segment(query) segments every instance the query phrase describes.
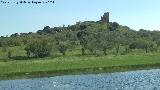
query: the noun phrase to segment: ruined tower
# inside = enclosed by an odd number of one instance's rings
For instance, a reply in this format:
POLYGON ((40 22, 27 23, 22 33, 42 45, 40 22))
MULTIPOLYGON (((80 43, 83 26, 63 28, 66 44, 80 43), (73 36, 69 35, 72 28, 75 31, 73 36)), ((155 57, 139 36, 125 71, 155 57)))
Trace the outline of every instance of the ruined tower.
POLYGON ((101 22, 104 23, 109 23, 109 12, 105 12, 107 13, 104 13, 103 17, 102 15, 101 18, 101 22))

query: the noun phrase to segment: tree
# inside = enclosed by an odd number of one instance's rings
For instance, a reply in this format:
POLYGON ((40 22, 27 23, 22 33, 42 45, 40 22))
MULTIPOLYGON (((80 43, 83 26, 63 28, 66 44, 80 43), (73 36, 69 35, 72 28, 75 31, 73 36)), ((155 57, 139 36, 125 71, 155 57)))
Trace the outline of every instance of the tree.
POLYGON ((147 54, 149 51, 149 50, 153 50, 155 47, 154 41, 153 43, 150 39, 145 38, 141 38, 139 39, 138 39, 135 41, 130 45, 130 49, 144 49, 147 54))
POLYGON ((68 48, 68 47, 67 43, 64 43, 60 42, 58 46, 58 50, 60 51, 60 54, 61 52, 64 56, 66 52, 68 48))
POLYGON ((108 31, 106 32, 102 32, 100 36, 101 40, 101 41, 100 45, 103 51, 104 55, 107 55, 107 49, 110 50, 114 47, 113 39, 114 41, 114 39, 112 31, 108 31))
POLYGON ((56 46, 59 52, 63 54, 64 56, 66 52, 68 50, 73 50, 77 44, 76 45, 77 40, 76 33, 75 35, 74 31, 70 31, 66 30, 67 31, 58 32, 54 37, 54 38, 56 41, 56 46))
POLYGON ((28 44, 25 49, 27 53, 28 58, 29 57, 33 56, 38 58, 42 58, 50 55, 52 49, 52 45, 51 44, 48 40, 44 39, 33 39, 35 40, 31 40, 28 44))
POLYGON ((9 50, 8 53, 8 58, 11 59, 12 57, 12 51, 9 50))
POLYGON ((89 49, 92 53, 97 54, 97 49, 99 51, 103 51, 103 54, 106 55, 107 55, 107 49, 111 49, 113 44, 114 43, 110 42, 111 39, 109 37, 109 32, 107 31, 108 32, 104 31, 102 32, 101 30, 101 32, 93 33, 91 33, 88 37, 87 49, 89 49))
POLYGON ((87 32, 83 30, 79 32, 78 31, 77 36, 78 40, 79 39, 81 47, 82 45, 81 51, 82 49, 82 55, 85 55, 85 49, 87 48, 88 38, 89 33, 87 33, 87 32))
POLYGON ((99 50, 99 44, 98 46, 99 42, 99 39, 96 37, 99 36, 95 33, 92 33, 87 36, 87 40, 86 43, 87 41, 85 48, 89 50, 92 54, 97 54, 97 50, 99 50))
POLYGON ((4 37, 2 38, 0 38, 0 47, 4 47, 8 46, 8 38, 4 37))
POLYGON ((22 38, 17 36, 18 37, 15 37, 9 38, 8 45, 11 46, 21 46, 23 43, 22 38))
POLYGON ((112 34, 113 38, 114 36, 112 43, 113 41, 116 52, 116 55, 119 53, 120 47, 123 41, 123 36, 121 32, 119 31, 113 31, 112 34))
POLYGON ((119 26, 120 25, 116 22, 112 22, 114 23, 110 22, 108 28, 110 31, 116 31, 119 26))

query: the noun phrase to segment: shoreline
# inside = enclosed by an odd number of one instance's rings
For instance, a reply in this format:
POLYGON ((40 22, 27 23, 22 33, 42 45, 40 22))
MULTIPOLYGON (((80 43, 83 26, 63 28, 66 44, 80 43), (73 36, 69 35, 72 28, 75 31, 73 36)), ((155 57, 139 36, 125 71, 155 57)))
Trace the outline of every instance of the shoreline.
POLYGON ((86 68, 72 69, 55 70, 47 71, 30 72, 17 72, 13 73, 5 74, 0 75, 0 81, 3 80, 9 80, 24 79, 38 78, 49 77, 61 76, 68 75, 79 75, 94 74, 107 73, 122 72, 132 71, 143 70, 158 69, 160 68, 160 63, 156 63, 158 64, 145 64, 133 65, 119 66, 103 67, 86 68))

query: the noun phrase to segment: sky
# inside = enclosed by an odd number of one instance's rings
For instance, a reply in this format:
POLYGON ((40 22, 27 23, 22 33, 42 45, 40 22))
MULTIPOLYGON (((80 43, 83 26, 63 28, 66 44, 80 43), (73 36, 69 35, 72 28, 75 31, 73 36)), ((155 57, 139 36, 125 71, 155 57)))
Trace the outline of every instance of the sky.
MULTIPOLYGON (((160 30, 160 0, 54 0, 55 3, 41 4, 17 4, 13 2, 22 1, 20 0, 7 0, 11 3, 7 4, 4 4, 0 2, 0 36, 5 35, 9 35, 15 33, 36 32, 37 30, 41 30, 46 26, 54 27, 57 26, 68 25, 72 25, 79 21, 98 21, 105 11, 106 12, 110 12, 110 21, 113 22, 117 22, 122 25, 130 27, 132 29, 137 30, 141 29, 152 30, 160 30)), ((32 0, 35 1, 48 1, 46 0, 32 0)), ((33 1, 31 0, 24 0, 27 1, 33 1)), ((8 1, 6 0, 1 0, 4 1, 8 1)))

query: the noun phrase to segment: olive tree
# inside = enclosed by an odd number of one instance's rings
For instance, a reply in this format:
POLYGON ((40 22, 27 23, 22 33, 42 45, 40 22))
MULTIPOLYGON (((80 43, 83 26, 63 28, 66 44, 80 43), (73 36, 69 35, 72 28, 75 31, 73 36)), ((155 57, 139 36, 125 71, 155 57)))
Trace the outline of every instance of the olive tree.
POLYGON ((25 49, 27 53, 28 58, 29 57, 34 56, 32 57, 42 58, 50 55, 52 49, 52 45, 51 44, 48 40, 44 39, 33 39, 35 40, 31 40, 27 45, 25 49))

